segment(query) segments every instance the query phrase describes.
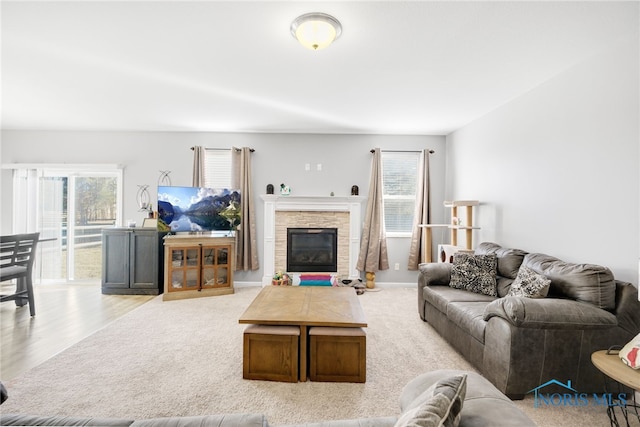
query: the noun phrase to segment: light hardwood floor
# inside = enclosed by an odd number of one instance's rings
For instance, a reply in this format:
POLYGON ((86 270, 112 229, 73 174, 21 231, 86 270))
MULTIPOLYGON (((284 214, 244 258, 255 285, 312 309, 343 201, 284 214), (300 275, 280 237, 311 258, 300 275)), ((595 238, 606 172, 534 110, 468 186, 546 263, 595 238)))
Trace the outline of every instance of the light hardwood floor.
MULTIPOLYGON (((0 304, 0 329, 1 333, 0 372, 0 380, 7 381, 38 365, 137 307, 154 298, 154 296, 122 295, 102 295, 99 284, 90 285, 84 284, 65 285, 35 285, 35 300, 36 316, 30 317, 28 306, 18 307, 11 301, 0 304)), ((10 294, 16 286, 1 284, 0 294, 10 294)))

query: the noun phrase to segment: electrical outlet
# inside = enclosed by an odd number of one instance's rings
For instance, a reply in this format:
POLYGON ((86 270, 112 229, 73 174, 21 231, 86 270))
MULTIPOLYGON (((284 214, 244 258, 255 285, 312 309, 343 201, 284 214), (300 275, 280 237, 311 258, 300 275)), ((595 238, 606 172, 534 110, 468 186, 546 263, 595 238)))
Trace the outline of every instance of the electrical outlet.
POLYGON ((399 263, 395 263, 394 268, 397 272, 400 268, 400 264, 399 263))
POLYGON ((305 165, 305 171, 310 171, 310 165, 311 164, 307 163, 305 165))
POLYGON ((322 169, 322 164, 318 163, 317 166, 317 171, 321 171, 322 169))

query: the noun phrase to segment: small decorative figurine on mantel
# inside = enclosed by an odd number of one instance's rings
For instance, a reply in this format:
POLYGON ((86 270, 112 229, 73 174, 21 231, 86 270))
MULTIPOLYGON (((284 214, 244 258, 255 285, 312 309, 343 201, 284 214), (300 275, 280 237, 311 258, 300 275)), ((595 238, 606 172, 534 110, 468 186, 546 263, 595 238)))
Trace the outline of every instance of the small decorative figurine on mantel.
POLYGON ((291 191, 291 188, 283 183, 281 183, 280 186, 280 191, 281 195, 290 195, 291 191))

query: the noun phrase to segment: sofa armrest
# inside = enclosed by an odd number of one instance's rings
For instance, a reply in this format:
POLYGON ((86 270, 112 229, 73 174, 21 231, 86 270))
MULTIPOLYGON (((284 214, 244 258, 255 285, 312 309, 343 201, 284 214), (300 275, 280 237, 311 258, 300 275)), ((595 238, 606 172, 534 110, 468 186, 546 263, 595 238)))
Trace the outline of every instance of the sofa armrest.
POLYGON ((614 312, 618 320, 619 326, 631 336, 635 336, 640 329, 640 302, 638 299, 638 288, 627 282, 616 281, 616 306, 614 312))
POLYGON ((451 272, 453 264, 449 263, 424 263, 419 265, 419 281, 420 287, 431 285, 444 285, 448 286, 451 276, 451 272))
POLYGON ((604 329, 618 326, 617 318, 612 313, 589 304, 572 300, 555 298, 542 298, 504 297, 491 302, 485 308, 483 319, 488 322, 492 317, 500 317, 516 327, 546 329, 572 329, 576 330, 597 329, 604 329))
POLYGON ((431 286, 435 285, 448 286, 450 281, 451 276, 452 264, 450 263, 423 263, 419 265, 419 273, 417 287, 418 285, 418 309, 420 317, 425 320, 424 314, 425 304, 423 289, 426 286, 431 286))

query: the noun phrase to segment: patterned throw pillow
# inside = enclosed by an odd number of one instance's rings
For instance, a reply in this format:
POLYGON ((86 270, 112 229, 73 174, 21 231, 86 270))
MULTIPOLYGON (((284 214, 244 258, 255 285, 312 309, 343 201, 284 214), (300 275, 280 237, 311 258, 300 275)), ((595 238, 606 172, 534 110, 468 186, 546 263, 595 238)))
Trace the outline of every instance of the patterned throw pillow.
POLYGON ((458 289, 462 289, 490 296, 497 296, 496 273, 497 275, 497 259, 495 254, 478 255, 463 253, 455 253, 453 259, 453 263, 450 282, 450 287, 458 289))
POLYGON ((399 418, 394 427, 434 427, 438 426, 449 427, 458 427, 460 420, 460 415, 465 397, 466 393, 466 375, 457 375, 439 381, 426 390, 421 396, 426 400, 416 407, 407 411, 399 418))
POLYGON ((640 369, 640 334, 637 334, 630 342, 623 346, 619 353, 619 356, 624 363, 628 366, 636 370, 640 369))
POLYGON ((550 287, 551 281, 544 276, 527 267, 522 265, 519 270, 515 280, 511 286, 508 296, 513 296, 535 298, 543 298, 547 296, 550 287))

